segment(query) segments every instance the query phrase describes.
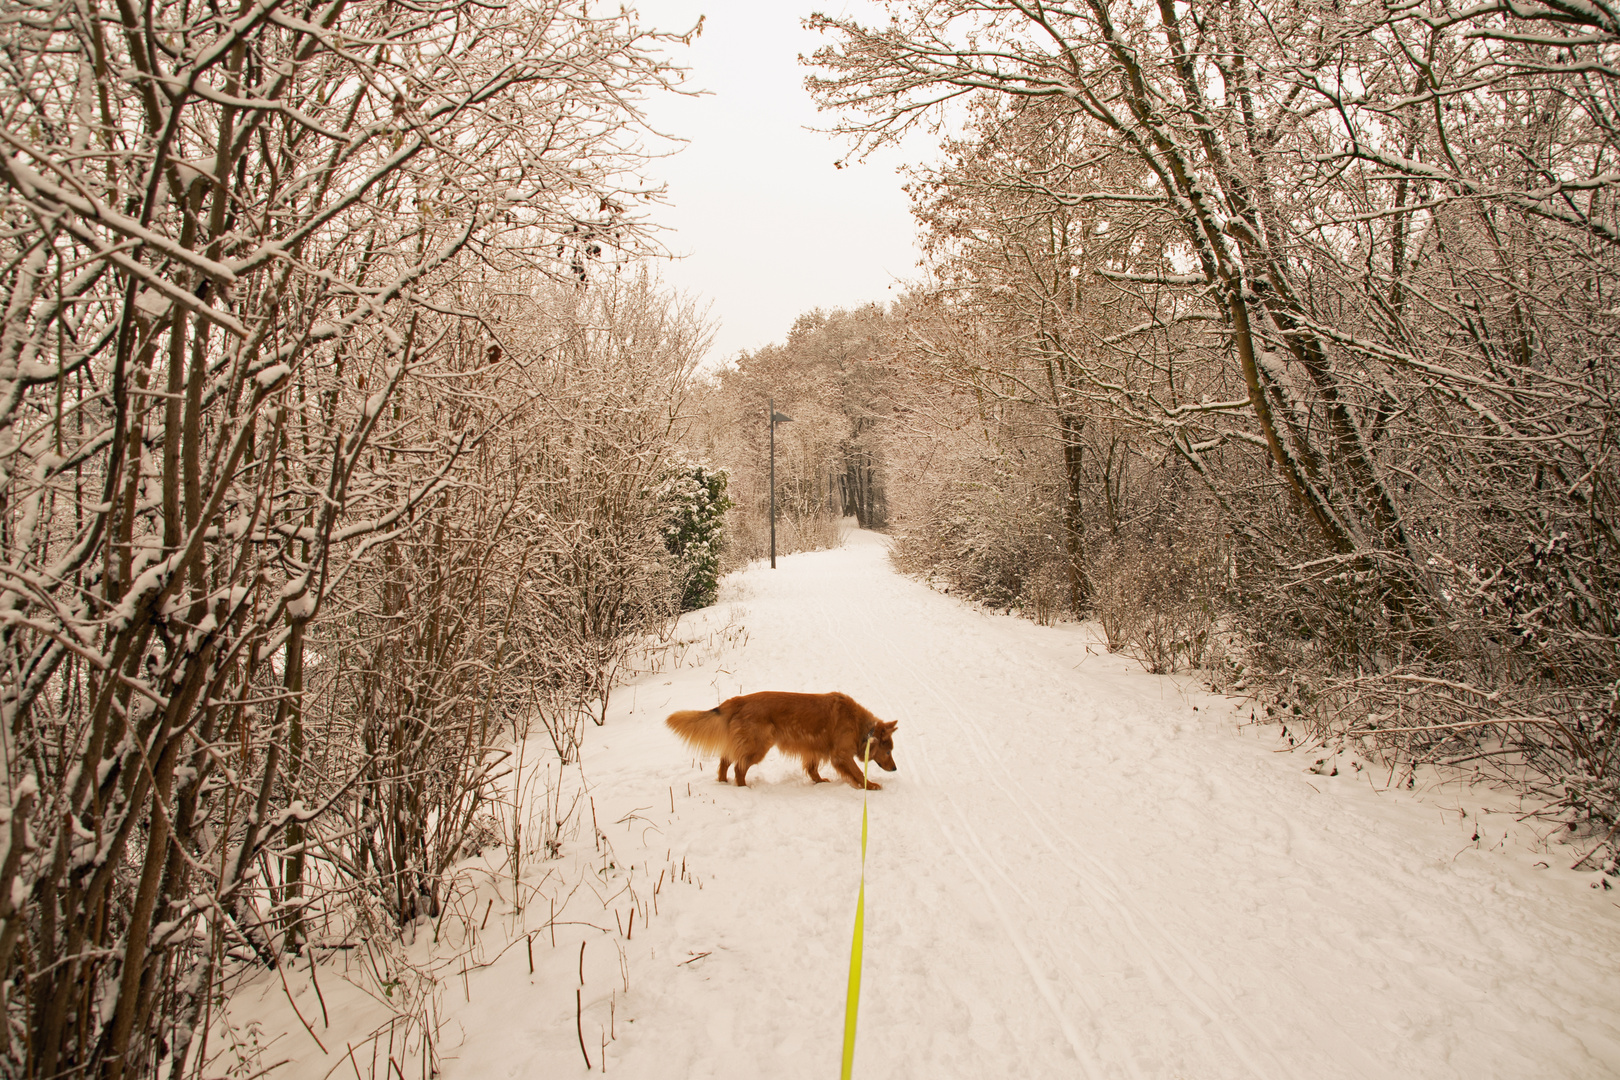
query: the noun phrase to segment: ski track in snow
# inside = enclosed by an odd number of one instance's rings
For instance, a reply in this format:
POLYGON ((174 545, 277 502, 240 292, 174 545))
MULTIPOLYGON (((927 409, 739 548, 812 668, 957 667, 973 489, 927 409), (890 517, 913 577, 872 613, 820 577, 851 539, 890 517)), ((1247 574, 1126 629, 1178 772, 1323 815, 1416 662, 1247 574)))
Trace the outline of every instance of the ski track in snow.
MULTIPOLYGON (((747 627, 747 644, 616 690, 606 726, 589 732, 584 767, 601 824, 641 896, 661 870, 687 862, 692 881, 663 886, 657 914, 626 939, 573 925, 535 949, 537 973, 529 976, 521 945, 445 993, 446 1031, 439 1036, 448 1079, 561 1077, 582 1072, 573 997, 580 988, 587 1050, 606 1072, 628 1077, 832 1077, 837 1069, 857 882, 861 793, 839 782, 817 785, 775 751, 751 771, 749 789, 722 786, 661 723, 666 713, 757 690, 844 691, 898 726, 895 772, 871 795, 864 972, 855 1067, 856 1077, 1316 1078, 1620 1076, 1620 907, 1556 853, 1467 843, 1482 796, 1463 786, 1378 792, 1368 775, 1314 776, 1303 753, 1279 753, 1276 727, 1238 727, 1250 708, 1105 652, 1087 626, 1046 627, 973 609, 891 571, 881 536, 853 532, 846 547, 759 564, 726 580, 720 606, 689 617, 694 635, 731 621, 747 627), (583 989, 576 974, 581 939, 587 943, 583 989)), ((586 832, 572 846, 590 857, 586 832)))

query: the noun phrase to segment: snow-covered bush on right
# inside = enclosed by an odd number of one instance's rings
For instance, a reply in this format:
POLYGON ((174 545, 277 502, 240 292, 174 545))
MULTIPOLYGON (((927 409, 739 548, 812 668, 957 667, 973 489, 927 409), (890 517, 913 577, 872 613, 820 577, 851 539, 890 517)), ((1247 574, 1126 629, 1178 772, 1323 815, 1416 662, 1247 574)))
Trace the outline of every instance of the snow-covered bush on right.
POLYGON ((1133 648, 1149 670, 1158 674, 1202 667, 1211 650, 1216 628, 1216 606, 1220 599, 1221 554, 1215 544, 1197 535, 1172 538, 1155 537, 1133 545, 1110 539, 1094 544, 1089 564, 1093 613, 1103 628, 1110 652, 1133 648))
MULTIPOLYGON (((933 483, 896 493, 898 528, 892 555, 898 568, 924 578, 943 591, 1002 611, 1019 610, 1046 624, 1073 611, 1068 560, 1054 534, 1061 528, 1052 510, 1052 492, 1048 485, 988 453, 957 463, 960 473, 936 475, 933 483)), ((947 454, 937 454, 932 465, 942 470, 953 465, 947 454)), ((910 471, 903 464, 899 470, 904 477, 910 471)))

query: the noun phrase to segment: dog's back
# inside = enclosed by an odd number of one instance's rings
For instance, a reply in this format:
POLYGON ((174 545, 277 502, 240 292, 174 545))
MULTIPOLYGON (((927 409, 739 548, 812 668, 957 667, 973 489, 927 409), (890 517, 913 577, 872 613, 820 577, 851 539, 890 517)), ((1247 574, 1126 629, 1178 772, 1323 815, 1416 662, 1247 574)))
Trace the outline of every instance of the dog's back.
POLYGON ((719 706, 720 711, 731 719, 734 734, 740 726, 752 738, 767 740, 785 753, 801 757, 814 756, 818 761, 830 758, 841 748, 853 748, 862 720, 870 724, 876 719, 845 694, 837 692, 818 694, 764 691, 728 699, 719 706))

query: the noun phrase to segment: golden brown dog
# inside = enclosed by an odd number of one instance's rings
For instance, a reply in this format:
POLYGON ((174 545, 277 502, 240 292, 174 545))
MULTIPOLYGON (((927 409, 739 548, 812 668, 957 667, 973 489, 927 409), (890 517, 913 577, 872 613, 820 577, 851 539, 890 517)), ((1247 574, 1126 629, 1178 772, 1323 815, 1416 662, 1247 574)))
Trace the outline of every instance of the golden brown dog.
MULTIPOLYGON (((819 694, 767 691, 729 698, 714 709, 677 711, 666 718, 666 725, 698 751, 720 755, 718 779, 725 783, 729 766, 735 764, 735 785, 746 786, 746 771, 761 760, 773 746, 800 759, 813 783, 825 782, 818 765, 827 760, 853 787, 862 788, 863 778, 859 763, 866 745, 870 741, 870 758, 886 771, 894 772, 893 735, 898 722, 883 722, 848 696, 837 692, 819 694)), ((865 786, 874 791, 881 785, 869 780, 865 786)))

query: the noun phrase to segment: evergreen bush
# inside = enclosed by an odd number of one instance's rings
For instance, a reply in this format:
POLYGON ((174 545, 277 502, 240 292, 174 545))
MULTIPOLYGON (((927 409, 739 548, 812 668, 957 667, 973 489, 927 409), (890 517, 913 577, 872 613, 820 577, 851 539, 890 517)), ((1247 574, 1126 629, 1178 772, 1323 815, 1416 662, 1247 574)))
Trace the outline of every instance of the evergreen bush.
POLYGON ((726 470, 699 463, 683 463, 678 466, 669 488, 669 515, 664 530, 667 549, 673 557, 681 612, 694 610, 714 603, 720 574, 720 557, 724 547, 724 514, 733 505, 726 493, 729 478, 726 470))

